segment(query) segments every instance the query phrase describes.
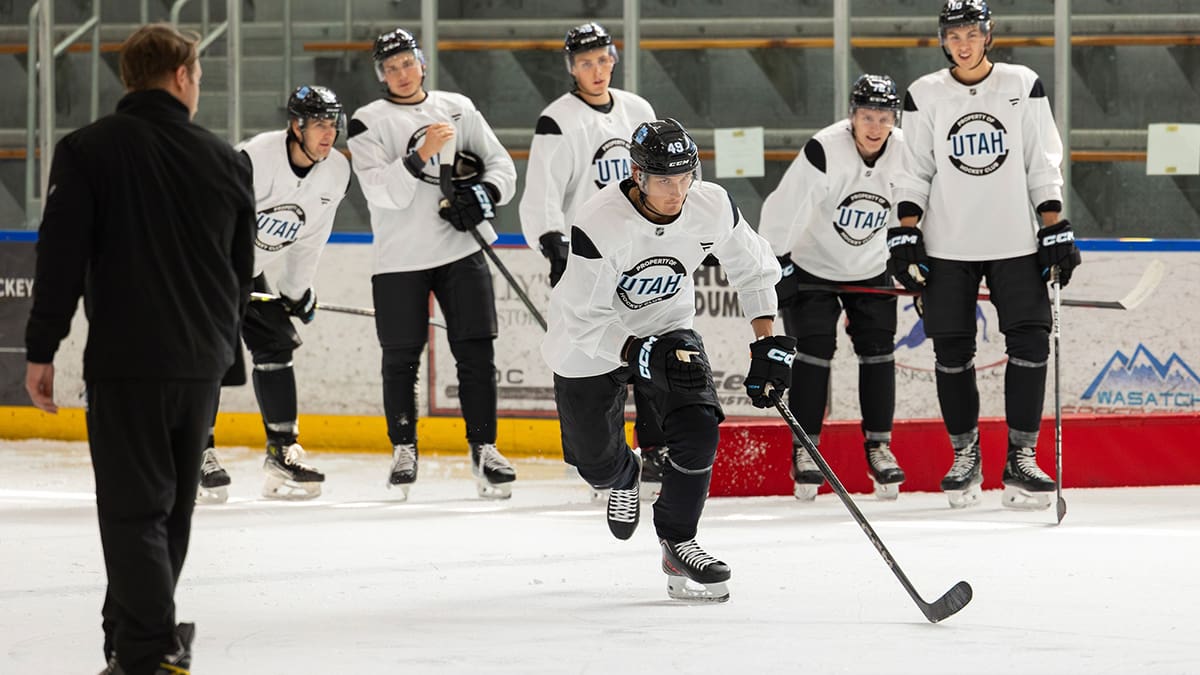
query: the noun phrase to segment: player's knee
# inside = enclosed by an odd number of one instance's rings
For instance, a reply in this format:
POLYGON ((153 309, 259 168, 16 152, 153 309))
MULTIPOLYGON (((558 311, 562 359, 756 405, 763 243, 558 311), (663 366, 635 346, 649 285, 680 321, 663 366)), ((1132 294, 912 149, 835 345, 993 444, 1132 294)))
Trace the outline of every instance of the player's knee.
POLYGON ((836 335, 822 335, 820 336, 807 336, 799 339, 796 347, 798 355, 809 358, 800 360, 818 362, 823 362, 826 366, 833 357, 836 350, 836 335))
POLYGON ((1011 362, 1017 362, 1031 364, 1035 367, 1043 365, 1048 361, 1049 353, 1049 331, 1042 326, 1027 326, 1010 330, 1005 334, 1006 344, 1006 352, 1011 362))
POLYGON ((934 351, 937 365, 946 368, 962 368, 968 366, 974 358, 976 345, 974 339, 970 337, 933 338, 934 351))
POLYGON ((715 409, 707 405, 690 405, 671 412, 664 421, 669 449, 669 460, 676 470, 689 474, 703 474, 711 470, 715 457, 719 440, 719 419, 715 409))
POLYGON ((284 368, 291 367, 293 362, 293 350, 260 350, 258 351, 253 351, 251 355, 255 370, 265 371, 268 370, 278 370, 284 368))
POLYGON ((873 332, 868 334, 851 337, 855 353, 859 356, 860 362, 865 359, 878 361, 878 357, 891 356, 894 352, 894 334, 883 332, 873 332))
POLYGON ((394 377, 415 377, 419 367, 422 347, 410 347, 406 348, 389 347, 382 349, 382 373, 385 380, 394 377))

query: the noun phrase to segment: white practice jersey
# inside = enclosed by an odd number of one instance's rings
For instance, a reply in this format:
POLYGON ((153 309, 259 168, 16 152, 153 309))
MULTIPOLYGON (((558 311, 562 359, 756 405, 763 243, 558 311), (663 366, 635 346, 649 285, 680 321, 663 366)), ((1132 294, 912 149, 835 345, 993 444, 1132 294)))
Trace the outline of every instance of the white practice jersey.
POLYGON ((287 129, 260 133, 236 146, 251 160, 257 216, 254 275, 265 273, 275 291, 297 300, 312 286, 320 256, 332 230, 335 213, 349 187, 350 165, 346 157, 334 149, 325 160, 314 165, 302 179, 295 174, 288 157, 287 129))
POLYGON ((924 212, 921 223, 926 251, 932 257, 959 260, 989 260, 1011 258, 1035 252, 1035 207, 1044 202, 1062 199, 1061 165, 1063 148, 1043 86, 1036 73, 1024 66, 998 63, 985 80, 969 86, 958 82, 946 68, 916 80, 907 92, 902 120, 907 148, 905 170, 896 182, 896 200, 916 203, 924 212))
POLYGON ((888 256, 885 229, 890 226, 894 210, 893 185, 903 163, 903 133, 895 128, 871 167, 866 164, 858 152, 848 118, 816 133, 791 164, 777 187, 763 203, 759 232, 771 245, 777 257, 791 252, 792 261, 808 273, 833 281, 854 281, 868 279, 884 273, 888 256))
POLYGON ((612 108, 605 112, 590 105, 572 93, 562 95, 543 110, 537 123, 528 161, 525 187, 520 203, 520 217, 523 234, 529 246, 537 251, 540 237, 548 232, 567 233, 579 206, 602 188, 630 177, 629 142, 633 132, 640 123, 656 119, 653 109, 642 97, 621 90, 609 89, 612 96, 612 108))
POLYGON ((745 221, 727 191, 714 183, 697 182, 692 188, 677 219, 667 225, 658 225, 643 217, 627 196, 632 180, 603 189, 583 205, 571 230, 571 259, 560 282, 551 291, 548 332, 541 347, 543 356, 554 373, 566 377, 589 377, 609 372, 621 366, 620 351, 629 336, 644 337, 692 327, 695 313, 694 272, 709 253, 718 257, 738 295, 743 314, 751 319, 776 315, 777 300, 774 288, 781 274, 768 243, 745 221))
MULTIPOLYGON (((379 99, 355 111, 349 126, 349 142, 353 167, 368 204, 374 237, 375 273, 382 273, 431 269, 466 257, 480 250, 472 234, 455 230, 450 223, 438 215, 442 195, 439 184, 439 154, 422 164, 415 152, 423 143, 427 127, 438 122, 452 123, 456 131, 456 150, 473 152, 483 160, 485 170, 481 180, 495 186, 500 193, 497 206, 507 203, 514 196, 517 177, 513 161, 481 114, 467 97, 449 92, 430 91, 420 104, 401 104, 379 99)), ((476 228, 489 244, 497 238, 490 223, 485 221, 476 228)))

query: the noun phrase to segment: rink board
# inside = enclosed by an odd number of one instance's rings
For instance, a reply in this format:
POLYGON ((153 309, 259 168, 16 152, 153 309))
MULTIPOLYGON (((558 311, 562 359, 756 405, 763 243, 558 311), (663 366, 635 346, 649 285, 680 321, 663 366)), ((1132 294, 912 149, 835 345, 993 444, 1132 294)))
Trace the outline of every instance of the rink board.
MULTIPOLYGON (((1078 415, 1063 419, 1063 487, 1110 487, 1200 484, 1200 452, 1194 440, 1200 436, 1200 415, 1106 416, 1078 415)), ((782 422, 726 421, 710 490, 712 496, 792 495, 789 465, 791 457, 791 432, 782 422)), ((941 420, 897 420, 893 434, 893 451, 907 476, 901 491, 940 491, 939 482, 952 463, 952 451, 941 420)), ((822 429, 820 452, 844 486, 852 493, 872 492, 858 423, 833 422, 822 429)), ((989 418, 980 421, 983 461, 984 489, 1000 488, 1007 441, 1007 429, 1003 419, 989 418)), ((1054 477, 1054 420, 1043 419, 1038 448, 1039 466, 1054 477)), ((832 492, 827 483, 820 493, 832 492)))

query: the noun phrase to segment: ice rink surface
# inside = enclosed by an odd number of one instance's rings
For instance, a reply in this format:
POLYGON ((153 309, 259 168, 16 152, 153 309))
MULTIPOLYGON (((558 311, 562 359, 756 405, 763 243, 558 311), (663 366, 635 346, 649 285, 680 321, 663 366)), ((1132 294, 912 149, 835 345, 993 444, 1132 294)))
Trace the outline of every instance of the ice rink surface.
MULTIPOLYGON (((478 500, 465 458, 422 458, 420 478, 407 504, 384 487, 388 456, 312 453, 310 461, 328 474, 324 494, 313 502, 285 503, 261 500, 261 450, 221 449, 222 457, 234 480, 229 504, 198 507, 188 561, 177 595, 179 620, 197 622, 193 673, 228 675, 371 673, 1006 673, 1200 673, 1200 487, 1067 490, 1067 519, 1054 527, 1054 513, 1002 510, 995 490, 978 507, 952 512, 941 494, 904 494, 893 504, 856 494, 857 503, 924 598, 931 602, 961 579, 974 586, 974 601, 941 624, 929 625, 834 494, 804 505, 789 497, 713 499, 708 505, 697 541, 734 569, 729 603, 697 606, 668 601, 648 504, 638 533, 626 543, 612 538, 586 487, 557 461, 518 460, 519 481, 509 502, 478 500)), ((0 440, 0 674, 95 673, 102 667, 99 609, 105 585, 86 444, 0 440)))

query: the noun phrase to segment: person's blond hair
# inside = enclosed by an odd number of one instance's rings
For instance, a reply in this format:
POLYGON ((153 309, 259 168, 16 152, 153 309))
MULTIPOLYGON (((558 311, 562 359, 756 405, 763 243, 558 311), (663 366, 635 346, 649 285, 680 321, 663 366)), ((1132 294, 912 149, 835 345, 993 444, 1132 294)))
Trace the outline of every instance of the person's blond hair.
POLYGON ((165 79, 172 75, 180 66, 187 66, 191 72, 197 60, 199 36, 192 32, 184 33, 168 23, 156 23, 143 26, 128 37, 121 47, 119 63, 121 80, 128 91, 138 91, 160 87, 165 79))

